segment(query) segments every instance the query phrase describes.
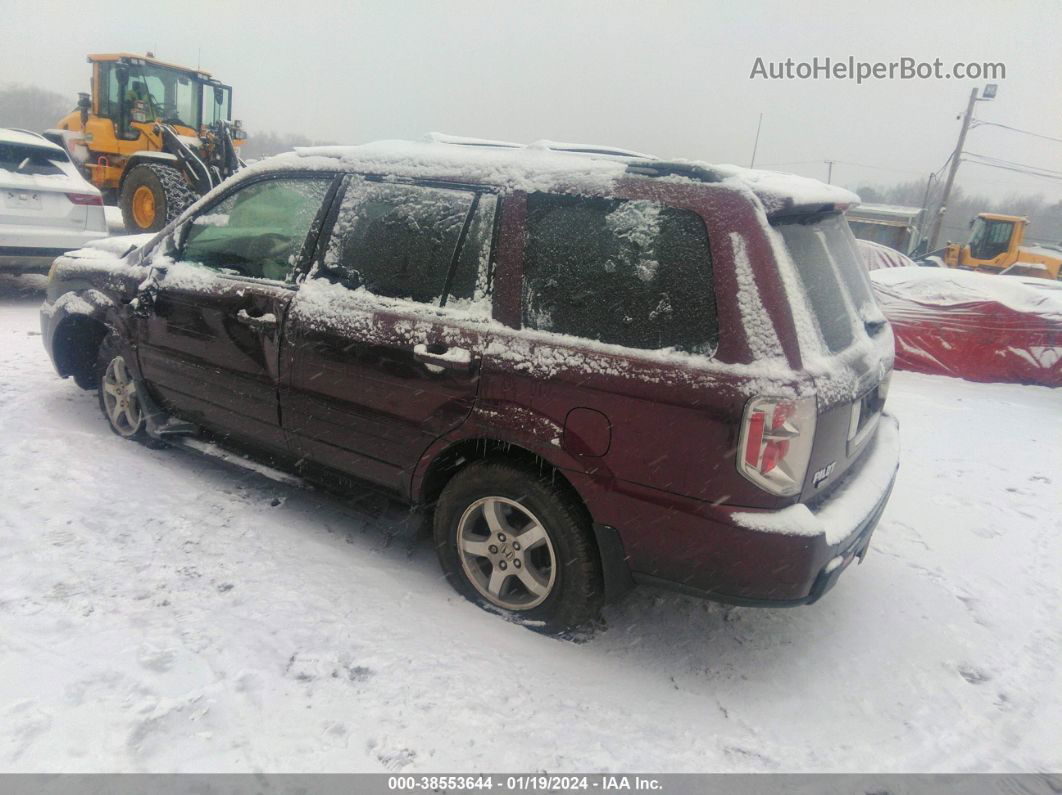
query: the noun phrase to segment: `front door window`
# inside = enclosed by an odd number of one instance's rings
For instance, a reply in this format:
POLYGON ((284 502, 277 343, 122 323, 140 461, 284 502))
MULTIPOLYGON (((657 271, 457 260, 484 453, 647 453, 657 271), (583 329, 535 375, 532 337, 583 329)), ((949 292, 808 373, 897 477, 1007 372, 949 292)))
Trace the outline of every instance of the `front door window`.
POLYGON ((331 176, 269 179, 253 183, 235 192, 191 220, 186 233, 180 259, 224 274, 281 282, 290 282, 310 228, 320 208, 331 181, 331 176))

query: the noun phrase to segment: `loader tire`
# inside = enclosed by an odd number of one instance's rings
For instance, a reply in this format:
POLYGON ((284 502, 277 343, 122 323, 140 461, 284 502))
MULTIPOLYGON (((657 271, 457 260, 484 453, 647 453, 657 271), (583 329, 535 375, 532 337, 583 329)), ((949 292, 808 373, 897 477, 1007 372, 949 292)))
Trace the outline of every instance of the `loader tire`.
POLYGON ((187 183, 179 170, 170 166, 158 164, 141 164, 134 167, 126 177, 121 188, 120 205, 126 229, 131 234, 154 232, 160 230, 173 221, 199 197, 187 183))

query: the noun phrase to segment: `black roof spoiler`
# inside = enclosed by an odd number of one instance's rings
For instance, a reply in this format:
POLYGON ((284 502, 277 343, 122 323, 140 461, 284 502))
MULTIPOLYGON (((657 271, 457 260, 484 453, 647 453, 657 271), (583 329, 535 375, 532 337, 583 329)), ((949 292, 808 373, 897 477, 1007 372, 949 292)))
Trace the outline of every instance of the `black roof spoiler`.
POLYGON ((688 178, 699 182, 714 183, 720 182, 722 178, 719 174, 704 166, 688 163, 657 160, 638 160, 627 164, 627 172, 644 176, 656 177, 677 176, 688 178))
POLYGON ((853 205, 845 203, 810 203, 796 204, 790 196, 783 200, 782 205, 767 213, 768 220, 773 223, 784 222, 799 219, 804 223, 825 215, 843 213, 853 205))

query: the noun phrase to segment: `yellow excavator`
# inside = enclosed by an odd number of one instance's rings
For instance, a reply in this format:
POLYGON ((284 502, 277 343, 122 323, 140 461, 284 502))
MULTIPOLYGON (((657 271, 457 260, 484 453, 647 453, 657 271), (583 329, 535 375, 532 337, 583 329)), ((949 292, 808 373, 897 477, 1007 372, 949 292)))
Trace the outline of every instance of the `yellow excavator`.
POLYGON ((127 231, 134 233, 157 231, 176 218, 188 205, 243 166, 238 150, 246 136, 240 121, 231 120, 232 89, 204 71, 162 62, 149 53, 143 56, 128 53, 90 54, 87 61, 92 65, 91 93, 80 94, 77 108, 58 122, 56 129, 46 131, 44 136, 64 147, 94 185, 103 191, 105 202, 120 206, 127 231))
POLYGON ((1025 217, 990 213, 980 213, 973 222, 971 235, 968 243, 947 243, 941 258, 946 266, 981 271, 987 273, 1001 273, 1005 271, 1017 275, 1059 279, 1062 266, 1062 248, 1050 246, 1022 246, 1028 221, 1025 217))

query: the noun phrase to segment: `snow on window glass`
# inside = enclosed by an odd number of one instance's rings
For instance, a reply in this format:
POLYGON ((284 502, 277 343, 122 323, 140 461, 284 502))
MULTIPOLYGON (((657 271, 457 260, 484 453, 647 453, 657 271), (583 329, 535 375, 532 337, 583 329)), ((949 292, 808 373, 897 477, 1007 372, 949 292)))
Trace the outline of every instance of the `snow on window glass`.
MULTIPOLYGON (((845 237, 846 223, 841 215, 809 215, 786 218, 775 226, 781 234, 807 294, 824 341, 831 352, 838 352, 848 347, 854 340, 851 308, 846 294, 845 283, 849 278, 854 284, 860 277, 865 284, 866 276, 856 253, 845 237), (846 273, 843 282, 841 274, 849 270, 855 272, 850 276, 846 273)), ((858 306, 857 299, 853 295, 853 304, 858 306)))
POLYGON ((772 321, 766 310, 756 283, 745 239, 740 233, 732 232, 730 238, 734 254, 735 275, 737 282, 737 301, 750 351, 756 359, 765 359, 782 355, 783 351, 772 321))
POLYGON ((651 202, 534 194, 528 197, 528 236, 524 259, 523 322, 526 327, 645 350, 677 349, 693 353, 712 353, 719 337, 707 234, 703 221, 696 214, 651 202))
MULTIPOLYGON (((474 194, 466 191, 366 181, 354 178, 348 185, 324 259, 325 271, 341 276, 345 285, 352 288, 362 287, 375 295, 435 304, 440 302, 460 238, 474 200, 474 194)), ((475 270, 471 274, 455 273, 454 281, 470 298, 476 283, 475 270)), ((471 255, 463 263, 469 270, 479 266, 476 257, 471 255)))
POLYGON ((465 240, 461 247, 446 304, 452 307, 463 306, 470 310, 479 309, 481 314, 490 314, 489 298, 490 256, 497 202, 497 198, 492 195, 482 195, 479 199, 465 240))
POLYGON ((229 217, 227 213, 209 213, 198 216, 193 222, 195 225, 206 226, 224 227, 228 225, 229 217))

